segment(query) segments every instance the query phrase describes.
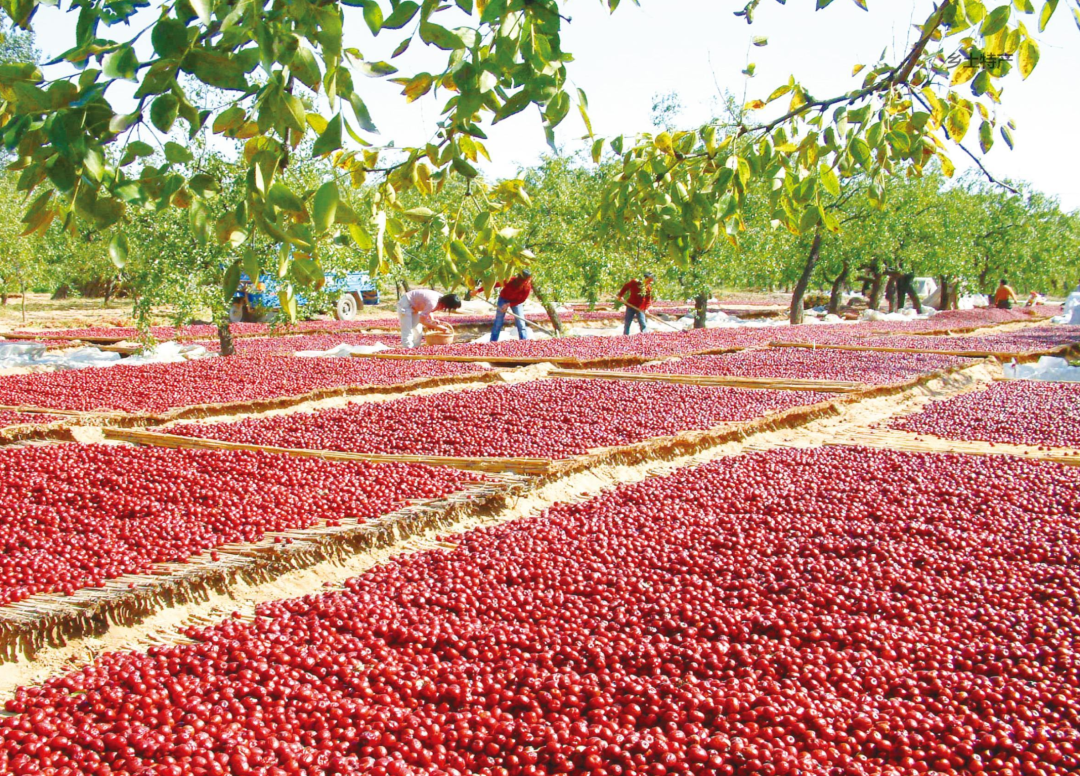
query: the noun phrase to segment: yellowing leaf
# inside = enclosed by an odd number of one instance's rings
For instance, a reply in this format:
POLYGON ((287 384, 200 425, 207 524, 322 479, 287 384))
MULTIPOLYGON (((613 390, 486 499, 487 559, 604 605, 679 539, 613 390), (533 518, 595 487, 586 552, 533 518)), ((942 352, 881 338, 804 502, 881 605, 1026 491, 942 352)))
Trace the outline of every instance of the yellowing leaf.
POLYGON ((978 66, 973 66, 966 64, 962 64, 954 69, 953 73, 950 79, 950 85, 959 85, 971 80, 980 72, 978 66))
POLYGON ((1020 71, 1023 79, 1027 78, 1035 68, 1039 60, 1039 50, 1037 44, 1033 41, 1027 38, 1020 46, 1018 54, 1020 71))
POLYGON ((1041 32, 1045 31, 1049 21, 1055 11, 1058 4, 1058 0, 1046 0, 1040 15, 1039 30, 1041 32))
POLYGON ((427 73, 421 73, 409 79, 402 93, 406 96, 408 102, 412 102, 418 99, 425 94, 431 89, 433 82, 433 77, 427 73))
POLYGON ((971 117, 971 111, 963 105, 957 105, 951 110, 946 119, 945 126, 953 141, 958 143, 962 141, 967 132, 971 117))
POLYGON ((943 174, 947 177, 951 178, 955 173, 955 166, 948 157, 941 153, 937 154, 942 167, 943 174))

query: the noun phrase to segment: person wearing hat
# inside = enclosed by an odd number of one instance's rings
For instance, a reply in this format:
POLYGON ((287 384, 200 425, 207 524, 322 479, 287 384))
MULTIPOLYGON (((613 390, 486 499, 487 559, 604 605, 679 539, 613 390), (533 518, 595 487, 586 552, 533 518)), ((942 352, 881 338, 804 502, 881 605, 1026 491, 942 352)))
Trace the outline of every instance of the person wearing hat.
POLYGON ((632 323, 636 318, 641 332, 645 332, 647 327, 645 312, 652 303, 652 285, 654 278, 654 273, 646 272, 643 276, 643 282, 635 278, 627 282, 617 294, 617 298, 626 304, 624 320, 624 335, 629 335, 632 323))
POLYGON ((396 307, 400 325, 402 348, 418 348, 423 342, 421 326, 435 331, 449 332, 453 330, 451 326, 440 323, 432 317, 432 313, 443 310, 452 311, 461 308, 461 299, 455 294, 440 295, 437 291, 426 289, 414 289, 401 296, 396 307))
POLYGON ((531 270, 525 269, 516 276, 495 285, 494 289, 499 290, 496 313, 491 332, 491 342, 497 342, 504 324, 507 311, 512 312, 519 339, 524 340, 528 339, 528 331, 523 318, 522 305, 528 298, 532 291, 531 270))

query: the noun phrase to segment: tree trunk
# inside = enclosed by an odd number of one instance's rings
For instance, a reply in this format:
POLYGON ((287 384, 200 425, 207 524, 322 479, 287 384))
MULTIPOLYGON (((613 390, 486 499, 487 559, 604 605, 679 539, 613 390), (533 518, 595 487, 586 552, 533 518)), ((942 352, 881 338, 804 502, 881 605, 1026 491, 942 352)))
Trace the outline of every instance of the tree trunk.
POLYGON ((957 309, 958 303, 958 282, 949 283, 950 279, 948 275, 940 275, 939 282, 941 289, 939 303, 939 309, 944 310, 957 309))
POLYGON ((4 293, 0 293, 0 306, 6 306, 8 302, 8 295, 5 291, 4 293))
POLYGON ((878 310, 880 306, 883 287, 882 286, 882 273, 874 267, 872 280, 868 298, 868 305, 869 309, 878 310))
POLYGON ((52 296, 52 300, 61 300, 66 299, 70 296, 71 289, 68 284, 64 283, 57 288, 52 296))
POLYGON ((220 346, 220 356, 231 356, 235 355, 235 349, 229 323, 227 319, 223 321, 219 319, 217 324, 217 329, 220 346))
POLYGON ((23 324, 25 325, 27 321, 26 306, 26 288, 25 284, 20 285, 21 299, 21 319, 23 324))
POLYGON ((828 313, 833 314, 838 314, 839 309, 842 297, 843 290, 846 285, 850 269, 850 264, 846 261, 842 264, 842 269, 837 277, 832 283, 828 308, 828 313))
POLYGON ((820 257, 821 234, 819 229, 815 234, 810 249, 802 274, 793 291, 789 319, 791 325, 798 325, 803 323, 804 315, 803 300, 820 257))
POLYGON ((407 280, 403 279, 401 282, 402 287, 406 294, 412 290, 407 280))
POLYGON ((896 311, 897 293, 897 278, 893 275, 889 275, 885 288, 885 295, 890 314, 896 311))
POLYGON ((555 331, 558 336, 563 336, 564 332, 560 317, 554 305, 541 289, 534 283, 533 290, 546 313, 555 331))
MULTIPOLYGON (((904 285, 907 296, 911 301, 916 313, 921 315, 923 311, 921 301, 912 283, 906 281, 904 285)), ((903 299, 901 299, 901 304, 903 303, 903 299)))

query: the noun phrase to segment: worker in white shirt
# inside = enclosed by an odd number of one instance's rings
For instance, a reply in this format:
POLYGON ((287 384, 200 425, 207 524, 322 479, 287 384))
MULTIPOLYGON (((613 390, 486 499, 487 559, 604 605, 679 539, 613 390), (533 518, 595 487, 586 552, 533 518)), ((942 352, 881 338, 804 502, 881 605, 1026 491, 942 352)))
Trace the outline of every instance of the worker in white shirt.
POLYGON ((415 289, 406 293, 399 298, 397 309, 400 324, 402 348, 418 348, 423 340, 421 326, 436 331, 451 332, 453 327, 439 322, 432 317, 433 313, 439 311, 452 311, 461 308, 461 299, 455 294, 447 294, 441 295, 436 291, 428 289, 415 289))

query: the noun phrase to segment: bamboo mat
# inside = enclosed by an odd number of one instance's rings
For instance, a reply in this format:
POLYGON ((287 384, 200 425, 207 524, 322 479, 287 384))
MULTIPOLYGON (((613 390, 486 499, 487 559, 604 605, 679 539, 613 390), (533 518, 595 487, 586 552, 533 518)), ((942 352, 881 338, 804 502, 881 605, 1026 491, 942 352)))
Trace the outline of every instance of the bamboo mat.
POLYGON ((946 453, 987 456, 992 455, 1009 455, 1076 466, 1080 466, 1080 451, 1061 448, 1041 449, 1035 446, 971 441, 952 440, 930 435, 884 429, 873 429, 850 433, 831 442, 836 445, 855 445, 907 452, 946 453))
POLYGON ((267 533, 261 541, 220 546, 179 563, 158 563, 145 573, 130 574, 108 581, 99 587, 80 588, 73 595, 41 594, 0 607, 0 663, 33 656, 47 645, 62 646, 66 640, 105 632, 111 623, 132 624, 157 611, 193 600, 205 600, 209 591, 226 591, 238 578, 256 584, 271 580, 288 571, 356 553, 388 547, 407 539, 498 507, 512 495, 527 486, 527 480, 510 475, 489 476, 486 482, 469 485, 456 493, 441 499, 415 502, 382 517, 366 520, 346 516, 329 525, 267 533))
POLYGON ((205 404, 177 407, 158 414, 93 411, 58 410, 45 407, 25 405, 0 405, 0 410, 6 410, 61 415, 79 419, 88 425, 147 426, 166 423, 178 420, 260 412, 291 407, 308 402, 331 398, 373 395, 406 395, 411 391, 447 385, 498 382, 500 378, 497 370, 419 378, 399 384, 379 385, 368 384, 315 389, 303 394, 215 404, 205 404))
POLYGON ((333 461, 364 461, 378 463, 416 463, 474 471, 500 473, 506 472, 524 475, 548 474, 554 470, 556 462, 550 459, 514 458, 477 458, 415 455, 376 454, 279 447, 230 442, 168 434, 150 430, 106 428, 103 435, 110 440, 163 447, 217 450, 243 450, 281 454, 299 457, 310 457, 333 461))
POLYGON ((435 354, 425 355, 421 353, 415 354, 387 353, 353 353, 352 357, 359 358, 411 361, 436 361, 466 363, 487 363, 507 365, 512 364, 569 363, 578 361, 574 358, 538 357, 511 357, 489 356, 435 354))
POLYGON ((526 357, 430 354, 426 355, 422 352, 415 353, 386 353, 382 352, 368 354, 354 353, 352 357, 397 360, 430 361, 446 361, 464 363, 485 363, 508 366, 515 365, 552 364, 561 366, 568 369, 598 368, 639 365, 665 358, 682 357, 697 355, 719 355, 742 351, 756 346, 744 347, 721 347, 682 352, 676 352, 660 356, 654 355, 649 356, 633 354, 615 355, 586 359, 571 356, 563 357, 526 357))
POLYGON ((933 354, 973 358, 995 358, 1000 361, 1013 360, 1021 361, 1034 359, 1046 355, 1056 355, 1067 352, 1075 347, 1075 344, 1068 344, 1049 349, 1024 351, 1019 353, 987 350, 966 350, 960 349, 952 350, 909 348, 894 348, 879 346, 836 345, 804 343, 770 342, 769 347, 781 347, 798 348, 814 350, 819 349, 865 352, 933 354))
POLYGON ((778 378, 753 378, 734 376, 709 376, 659 373, 636 373, 600 370, 570 370, 556 369, 549 373, 549 377, 600 379, 607 380, 665 382, 710 387, 734 387, 747 389, 792 390, 801 390, 836 393, 851 393, 864 390, 870 386, 860 382, 790 379, 778 378))

